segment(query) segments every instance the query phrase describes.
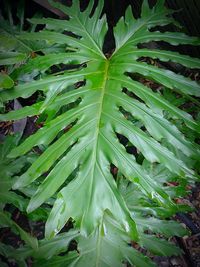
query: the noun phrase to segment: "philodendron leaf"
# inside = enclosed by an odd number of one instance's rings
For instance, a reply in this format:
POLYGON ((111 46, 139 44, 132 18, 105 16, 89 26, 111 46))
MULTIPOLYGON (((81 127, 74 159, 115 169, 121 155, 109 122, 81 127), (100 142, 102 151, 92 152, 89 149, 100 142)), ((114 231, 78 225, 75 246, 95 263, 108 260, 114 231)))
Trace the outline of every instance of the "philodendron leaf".
POLYGON ((175 246, 174 244, 167 241, 163 239, 160 239, 154 236, 148 235, 144 235, 146 236, 141 236, 141 240, 140 240, 139 244, 147 249, 151 252, 155 254, 163 256, 180 255, 181 253, 181 249, 175 246))
POLYGON ((3 88, 8 89, 13 87, 14 86, 14 82, 7 74, 1 73, 0 74, 0 89, 3 88))
POLYGON ((10 65, 22 62, 26 59, 26 54, 17 52, 0 52, 0 65, 10 65))
MULTIPOLYGON (((153 173, 148 171, 138 158, 144 158, 151 164, 159 164, 173 176, 186 181, 194 181, 198 179, 193 168, 188 163, 187 156, 198 162, 200 153, 199 146, 184 135, 181 125, 185 125, 192 131, 200 132, 200 125, 191 115, 171 103, 160 93, 150 88, 146 83, 142 84, 138 76, 160 84, 161 88, 165 87, 184 96, 200 96, 200 87, 197 82, 169 70, 145 63, 143 58, 148 57, 165 62, 171 60, 187 67, 199 68, 199 60, 178 53, 157 49, 140 48, 143 43, 162 41, 169 43, 170 47, 182 44, 199 45, 199 38, 190 37, 180 32, 153 31, 156 26, 164 26, 174 22, 173 18, 168 16, 172 13, 164 7, 164 1, 159 1, 153 8, 149 8, 148 1, 144 1, 141 17, 137 19, 133 17, 131 7, 127 9, 125 16, 121 18, 114 29, 116 47, 112 55, 108 58, 103 54, 103 46, 107 29, 106 16, 102 13, 105 1, 99 0, 97 7, 92 0, 84 11, 80 11, 79 1, 75 0, 70 7, 64 6, 57 2, 49 1, 56 8, 60 8, 69 18, 61 21, 56 19, 32 19, 32 23, 45 25, 39 32, 22 33, 16 37, 19 42, 33 41, 46 43, 48 49, 52 47, 53 54, 39 53, 36 58, 29 58, 28 62, 13 73, 13 77, 18 78, 20 82, 9 90, 0 90, 0 99, 5 102, 19 97, 26 98, 37 92, 42 92, 42 97, 39 102, 8 113, 0 115, 1 120, 17 120, 27 116, 37 116, 42 123, 37 132, 31 135, 9 153, 9 158, 16 158, 26 154, 37 146, 44 148, 38 157, 28 169, 23 172, 13 185, 14 190, 27 188, 30 184, 35 183, 37 188, 28 205, 27 212, 32 212, 53 197, 55 201, 45 226, 45 236, 50 239, 57 235, 70 219, 80 231, 79 246, 80 254, 71 266, 88 266, 88 262, 92 260, 92 266, 122 266, 122 261, 125 260, 137 266, 151 266, 148 260, 127 246, 126 242, 135 241, 155 253, 163 255, 179 254, 179 250, 171 247, 167 241, 143 234, 145 230, 142 219, 135 214, 143 209, 144 213, 162 217, 167 217, 175 213, 179 208, 173 201, 163 180, 155 179, 153 173), (133 198, 140 193, 138 206, 131 205, 120 191, 111 171, 113 165, 131 185, 134 185, 133 198), (128 153, 127 142, 133 149, 133 153, 128 153), (104 218, 105 214, 111 214, 112 221, 104 218), (122 246, 115 247, 118 240, 122 246), (24 77, 29 76, 28 83, 24 77), (123 235, 127 236, 123 243, 123 235), (117 221, 116 227, 113 221, 117 221), (180 124, 174 123, 179 120, 180 124)), ((162 228, 176 226, 174 223, 162 226, 158 218, 149 219, 149 230, 153 233, 162 232, 167 236, 171 235, 172 230, 168 231, 162 228)), ((176 230, 178 236, 186 232, 176 230)))
POLYGON ((32 158, 36 159, 36 156, 32 154, 33 155, 28 155, 20 157, 16 159, 11 159, 7 158, 7 156, 12 149, 17 146, 20 136, 19 135, 7 136, 4 138, 4 142, 0 145, 0 168, 1 172, 0 177, 0 202, 3 207, 7 204, 12 204, 24 213, 27 207, 28 199, 25 199, 22 195, 12 191, 12 187, 15 181, 15 180, 13 176, 17 174, 25 167, 29 165, 32 158))
POLYGON ((71 262, 73 262, 73 260, 77 258, 77 252, 70 252, 66 255, 62 256, 55 256, 51 258, 51 259, 47 261, 48 260, 39 260, 35 261, 33 267, 38 267, 36 266, 45 267, 61 267, 65 265, 66 266, 70 266, 71 262))
POLYGON ((1 227, 11 227, 11 229, 19 234, 22 240, 34 250, 37 250, 38 248, 38 242, 37 238, 36 238, 32 236, 28 233, 23 230, 19 225, 9 218, 9 215, 5 212, 0 212, 1 221, 0 224, 1 227))
POLYGON ((32 257, 35 259, 40 260, 45 259, 45 261, 49 263, 48 258, 51 262, 52 255, 57 255, 63 252, 66 252, 68 248, 70 241, 71 241, 78 236, 78 231, 76 230, 71 230, 66 233, 63 233, 58 235, 51 240, 49 240, 43 239, 38 241, 38 246, 36 249, 30 246, 25 246, 14 249, 13 247, 0 243, 0 254, 11 259, 14 258, 18 261, 16 262, 22 261, 28 257, 32 257))
POLYGON ((107 215, 105 215, 99 227, 93 234, 88 237, 80 237, 78 240, 78 250, 80 251, 80 255, 73 262, 70 266, 79 267, 87 267, 89 262, 91 267, 99 266, 103 267, 112 266, 122 266, 122 262, 127 262, 132 265, 137 266, 152 267, 156 265, 146 257, 130 246, 131 241, 117 222, 107 215))
POLYGON ((144 231, 147 230, 149 230, 155 233, 161 233, 167 237, 176 236, 183 236, 189 234, 189 232, 178 223, 174 221, 163 221, 153 218, 148 218, 142 217, 144 218, 136 218, 135 220, 139 228, 144 231))
MULTIPOLYGON (((75 238, 78 243, 78 248, 77 246, 78 253, 73 253, 69 252, 67 255, 61 256, 56 256, 50 259, 45 261, 41 260, 36 261, 36 265, 43 266, 43 267, 48 266, 59 267, 63 266, 84 267, 89 266, 93 267, 98 266, 104 267, 113 266, 122 266, 122 263, 125 262, 135 266, 151 267, 155 267, 155 265, 150 259, 131 247, 131 241, 128 236, 124 231, 120 224, 115 221, 111 216, 105 213, 100 224, 94 232, 90 236, 86 237, 82 236, 79 233, 75 238)), ((57 245, 64 248, 64 242, 59 242, 57 245)))

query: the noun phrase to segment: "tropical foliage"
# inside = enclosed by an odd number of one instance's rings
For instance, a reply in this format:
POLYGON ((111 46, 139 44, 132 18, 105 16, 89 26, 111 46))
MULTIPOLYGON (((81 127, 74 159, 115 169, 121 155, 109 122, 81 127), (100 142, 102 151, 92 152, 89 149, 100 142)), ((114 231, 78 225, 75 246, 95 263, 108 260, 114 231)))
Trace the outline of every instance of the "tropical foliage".
POLYGON ((84 11, 80 11, 79 1, 75 0, 69 8, 51 0, 50 4, 66 13, 66 19, 34 18, 28 21, 33 25, 40 25, 40 30, 14 32, 8 36, 8 27, 4 27, 1 31, 3 42, 1 47, 0 64, 11 65, 7 74, 0 74, 2 79, 0 95, 2 105, 17 98, 28 98, 35 94, 38 98, 35 103, 17 110, 2 113, 0 117, 2 121, 19 120, 26 117, 36 117, 38 124, 38 131, 26 138, 22 138, 14 148, 8 148, 9 139, 2 146, 2 166, 3 174, 0 182, 6 186, 1 186, 1 227, 7 226, 19 234, 26 244, 16 249, 1 242, 1 255, 8 258, 14 258, 20 266, 26 266, 26 259, 31 256, 34 260, 34 266, 122 266, 126 263, 139 267, 154 266, 154 263, 137 248, 144 248, 154 254, 167 256, 180 254, 181 250, 169 241, 170 236, 183 236, 189 233, 179 223, 168 219, 177 212, 189 210, 187 206, 174 202, 178 198, 182 198, 186 193, 186 184, 192 184, 199 179, 194 169, 199 159, 199 146, 188 132, 192 132, 194 137, 199 135, 200 125, 182 106, 188 99, 197 102, 193 97, 200 97, 200 88, 198 83, 182 75, 166 68, 166 63, 177 64, 189 68, 200 68, 199 60, 170 50, 180 44, 199 45, 199 38, 186 36, 172 16, 172 11, 166 9, 163 1, 158 1, 154 8, 149 8, 148 1, 143 2, 140 18, 133 18, 131 7, 126 10, 125 16, 120 19, 114 28, 115 50, 107 55, 102 52, 108 27, 105 14, 102 14, 104 4, 103 0, 99 0, 96 8, 92 0, 84 11), (7 203, 13 204, 32 220, 46 220, 45 229, 45 238, 39 241, 27 233, 12 220, 5 208, 7 203), (173 24, 176 31, 169 33, 167 26, 173 24), (160 44, 152 48, 152 43, 160 44))

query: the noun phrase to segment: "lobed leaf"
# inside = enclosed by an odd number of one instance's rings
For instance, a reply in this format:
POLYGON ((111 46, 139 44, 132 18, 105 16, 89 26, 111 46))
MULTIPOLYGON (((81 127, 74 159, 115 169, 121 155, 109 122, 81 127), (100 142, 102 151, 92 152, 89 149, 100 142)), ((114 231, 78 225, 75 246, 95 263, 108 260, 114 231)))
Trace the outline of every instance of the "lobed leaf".
POLYGON ((162 61, 172 61, 190 68, 200 68, 199 60, 173 52, 157 49, 140 48, 140 43, 163 41, 173 45, 184 44, 199 45, 199 38, 190 37, 180 32, 153 32, 154 27, 176 23, 170 16, 172 12, 163 7, 164 1, 159 1, 151 10, 148 5, 148 1, 144 1, 140 18, 134 19, 130 6, 114 28, 116 49, 108 59, 102 51, 106 32, 108 27, 102 11, 104 2, 99 0, 96 9, 92 0, 84 11, 80 11, 79 1, 75 0, 69 8, 57 2, 49 1, 53 6, 61 9, 67 15, 67 19, 62 21, 55 19, 32 19, 30 23, 46 25, 40 32, 23 33, 15 37, 13 45, 33 40, 38 44, 41 40, 45 42, 44 55, 38 55, 12 73, 13 79, 18 79, 18 84, 9 90, 5 88, 0 91, 0 98, 2 103, 19 97, 27 98, 38 92, 42 92, 42 99, 35 104, 0 115, 1 120, 17 120, 27 116, 40 116, 41 126, 37 132, 28 137, 9 153, 10 159, 23 156, 36 147, 44 147, 36 160, 17 178, 12 188, 24 192, 34 183, 38 188, 32 192, 26 212, 32 212, 44 204, 52 205, 45 227, 46 240, 39 242, 38 255, 29 248, 18 249, 17 259, 33 255, 42 265, 46 266, 42 258, 48 258, 53 254, 52 265, 70 264, 70 266, 94 266, 123 266, 123 260, 138 267, 155 266, 150 260, 129 246, 133 240, 141 246, 158 255, 179 255, 181 251, 165 239, 159 239, 153 234, 160 233, 167 237, 171 236, 173 231, 179 236, 186 234, 186 231, 173 221, 164 222, 160 220, 188 208, 174 203, 173 198, 179 195, 178 190, 171 192, 164 183, 172 177, 180 181, 180 192, 185 185, 198 179, 193 168, 199 161, 199 146, 184 133, 184 127, 200 133, 199 123, 189 114, 169 101, 162 95, 136 79, 137 75, 158 83, 163 88, 167 88, 184 96, 200 96, 200 88, 197 82, 169 70, 144 63, 140 59, 144 57, 156 58, 162 61), (74 237, 78 242, 79 254, 68 254, 61 259, 58 254, 66 250, 69 243, 74 237), (160 176, 149 170, 144 161, 157 165, 159 170, 164 168, 166 172, 160 176), (80 230, 80 235, 76 230, 57 235, 71 219, 75 227, 80 230), (119 187, 120 180, 128 182, 130 186, 123 185, 127 192, 123 193, 119 187), (111 170, 113 164, 122 177, 116 179, 111 170), (133 153, 128 153, 128 146, 133 147, 133 153), (153 235, 143 233, 149 229, 153 235), (195 163, 190 165, 191 160, 195 163))

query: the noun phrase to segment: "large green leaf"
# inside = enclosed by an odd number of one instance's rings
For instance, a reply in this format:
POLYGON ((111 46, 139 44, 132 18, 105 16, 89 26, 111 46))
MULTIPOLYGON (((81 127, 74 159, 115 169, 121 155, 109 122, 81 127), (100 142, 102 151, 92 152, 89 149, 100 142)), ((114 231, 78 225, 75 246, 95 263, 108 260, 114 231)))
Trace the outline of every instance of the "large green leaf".
MULTIPOLYGON (((164 255, 179 254, 179 250, 169 246, 165 240, 159 240, 151 236, 146 236, 141 232, 147 229, 143 226, 144 218, 137 217, 138 206, 130 208, 130 204, 119 190, 116 182, 110 171, 111 164, 114 164, 127 180, 137 188, 152 205, 144 206, 144 210, 151 210, 158 214, 174 214, 178 209, 163 183, 155 178, 137 159, 137 152, 152 164, 159 164, 174 176, 184 181, 197 179, 195 172, 188 163, 187 156, 194 160, 199 160, 199 146, 188 139, 174 121, 178 120, 194 131, 199 132, 200 126, 191 116, 145 85, 134 79, 134 73, 158 83, 162 86, 183 95, 200 96, 200 88, 198 83, 166 69, 153 66, 140 61, 141 57, 150 57, 165 61, 171 60, 187 67, 195 68, 199 66, 199 60, 170 51, 139 48, 139 44, 154 41, 165 41, 172 45, 185 44, 199 45, 199 38, 189 37, 182 33, 152 31, 152 28, 159 25, 163 26, 173 22, 173 19, 168 17, 169 12, 163 7, 164 1, 159 1, 151 10, 145 0, 140 19, 134 19, 130 6, 126 12, 125 17, 121 18, 114 29, 116 49, 108 59, 102 52, 107 27, 105 15, 102 15, 103 0, 99 2, 94 12, 92 0, 84 11, 80 12, 79 1, 75 0, 70 8, 50 1, 53 6, 60 9, 68 15, 69 20, 43 19, 32 19, 31 23, 47 25, 40 32, 23 33, 16 37, 21 42, 33 40, 37 42, 44 41, 48 47, 53 47, 54 54, 39 55, 14 72, 12 76, 20 80, 18 85, 8 90, 0 90, 0 99, 5 102, 20 97, 26 98, 38 91, 42 92, 43 97, 40 102, 6 114, 1 114, 1 120, 17 120, 27 116, 37 115, 44 124, 41 128, 9 153, 9 157, 14 158, 24 155, 37 146, 46 148, 32 165, 15 182, 12 188, 22 190, 38 180, 38 188, 30 200, 27 211, 31 213, 53 196, 57 196, 46 224, 46 238, 53 238, 63 228, 71 217, 75 226, 80 228, 81 236, 79 240, 80 255, 71 266, 84 266, 92 258, 94 262, 91 266, 122 266, 122 258, 137 266, 152 266, 144 258, 140 260, 138 252, 124 248, 125 244, 118 248, 113 248, 109 239, 114 235, 114 243, 118 242, 114 221, 118 222, 118 228, 126 236, 125 243, 131 240, 139 240, 139 244, 156 253, 164 255), (108 222, 108 230, 101 236, 105 211, 114 218, 112 223, 108 222), (135 156, 127 153, 125 144, 119 138, 126 138, 135 149, 135 156), (30 76, 29 82, 25 82, 25 75, 30 76), (101 252, 105 257, 105 261, 100 258, 101 252), (149 245, 154 241, 154 247, 149 245), (60 54, 60 47, 64 48, 60 54), (86 245, 90 246, 88 252, 86 245), (102 262, 97 264, 96 260, 102 262)), ((166 227, 178 226, 174 224, 161 225, 159 219, 152 218, 147 221, 152 232, 162 232, 167 236, 171 235, 171 230, 165 231, 166 227)), ((175 234, 182 235, 184 231, 176 231, 175 234)))

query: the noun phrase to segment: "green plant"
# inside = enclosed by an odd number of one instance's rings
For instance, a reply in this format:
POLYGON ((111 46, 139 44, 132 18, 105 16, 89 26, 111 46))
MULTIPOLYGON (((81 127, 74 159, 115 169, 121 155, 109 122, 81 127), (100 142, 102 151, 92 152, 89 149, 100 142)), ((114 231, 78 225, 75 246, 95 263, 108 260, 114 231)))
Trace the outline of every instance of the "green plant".
POLYGON ((140 82, 140 78, 146 78, 159 84, 161 90, 167 88, 180 95, 185 99, 200 95, 199 85, 190 79, 166 69, 144 62, 148 58, 157 59, 163 62, 175 62, 189 68, 200 68, 200 63, 198 59, 167 50, 151 49, 145 44, 154 41, 163 41, 175 46, 179 44, 199 45, 199 38, 190 37, 181 32, 159 31, 155 26, 164 26, 172 23, 177 24, 169 14, 173 13, 164 7, 164 1, 159 1, 151 10, 145 0, 143 4, 140 18, 134 19, 130 6, 114 28, 114 34, 116 47, 113 53, 107 58, 102 51, 107 27, 105 14, 102 17, 103 0, 99 0, 98 6, 93 11, 93 0, 85 10, 80 12, 79 1, 73 1, 73 5, 69 7, 50 1, 53 6, 59 8, 69 16, 69 20, 60 20, 48 18, 30 20, 31 23, 45 25, 42 31, 22 33, 16 37, 22 40, 46 41, 47 47, 43 46, 35 58, 29 58, 25 64, 13 70, 10 76, 19 83, 12 88, 1 90, 0 97, 3 103, 19 97, 28 98, 36 92, 42 92, 42 98, 34 104, 5 114, 0 115, 1 120, 16 120, 26 117, 37 116, 42 126, 38 131, 24 140, 8 154, 8 158, 20 158, 38 145, 41 153, 31 166, 15 179, 12 189, 23 193, 32 186, 37 187, 33 194, 27 207, 27 213, 35 212, 40 206, 53 205, 45 226, 45 239, 39 242, 39 248, 35 249, 25 246, 16 250, 3 250, 3 255, 21 260, 31 256, 37 259, 34 266, 122 266, 124 261, 136 266, 155 266, 151 260, 133 248, 135 243, 158 255, 180 254, 180 250, 166 240, 172 235, 182 236, 188 232, 174 221, 164 220, 179 211, 187 211, 187 206, 175 204, 174 199, 186 194, 185 184, 196 182, 198 178, 194 170, 195 163, 199 160, 199 146, 183 135, 184 128, 199 133, 200 125, 187 113, 168 101, 160 91, 156 92, 146 85, 140 82), (78 244, 77 250, 60 256, 59 253, 67 251, 69 242, 74 239, 78 244), (65 233, 58 234, 71 218, 74 228, 65 233), (171 188, 166 184, 174 180, 179 185, 171 188), (128 153, 130 147, 135 148, 135 155, 128 153), (156 237, 157 233, 161 234, 162 239, 156 237))
MULTIPOLYGON (((31 32, 35 30, 35 25, 25 25, 24 18, 24 0, 20 0, 18 4, 15 16, 13 16, 12 11, 12 5, 10 5, 9 1, 3 1, 4 7, 0 14, 0 34, 1 38, 0 49, 0 66, 4 66, 3 70, 0 73, 0 89, 5 88, 9 89, 14 86, 15 76, 10 77, 9 75, 14 72, 15 69, 19 68, 22 64, 26 63, 28 59, 34 57, 35 55, 34 53, 39 51, 43 48, 43 44, 46 48, 48 47, 43 41, 39 42, 39 41, 33 42, 35 41, 20 40, 19 35, 24 32, 24 29, 26 29, 26 32, 31 32), (16 17, 19 22, 20 23, 16 23, 16 17)), ((27 77, 23 77, 22 79, 27 81, 27 77)), ((39 14, 35 14, 35 17, 39 17, 39 14)))

